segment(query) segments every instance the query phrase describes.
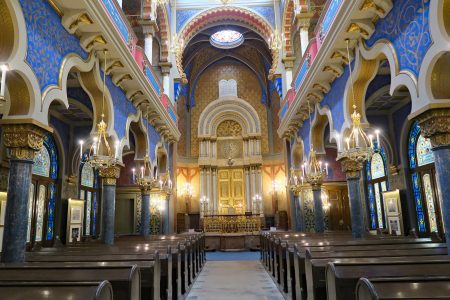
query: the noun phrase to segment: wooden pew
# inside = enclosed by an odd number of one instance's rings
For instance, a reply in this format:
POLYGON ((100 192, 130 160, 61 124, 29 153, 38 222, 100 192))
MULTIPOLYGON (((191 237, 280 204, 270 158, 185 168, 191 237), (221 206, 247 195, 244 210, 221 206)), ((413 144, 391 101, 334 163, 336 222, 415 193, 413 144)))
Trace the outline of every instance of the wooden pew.
MULTIPOLYGON (((310 249, 310 251, 329 251, 335 249, 343 251, 347 248, 356 250, 361 247, 365 250, 373 249, 374 246, 381 247, 388 249, 403 248, 433 248, 446 245, 440 244, 431 244, 429 239, 394 239, 384 238, 357 240, 350 240, 340 237, 334 240, 328 237, 324 239, 320 240, 315 237, 312 239, 306 239, 302 238, 300 246, 296 244, 289 244, 290 240, 284 243, 280 241, 280 246, 275 243, 278 247, 272 263, 273 269, 271 272, 274 277, 279 274, 281 281, 281 289, 291 298, 304 299, 306 296, 305 257, 306 249, 310 249)), ((275 282, 279 282, 278 277, 275 282)))
POLYGON ((394 299, 450 299, 450 277, 446 276, 430 277, 404 277, 382 278, 361 278, 358 282, 355 293, 358 300, 371 300, 394 299))
POLYGON ((26 282, 35 282, 39 281, 46 282, 81 282, 85 281, 90 282, 100 282, 106 280, 110 281, 113 291, 114 297, 118 299, 131 300, 141 300, 140 286, 141 280, 140 269, 135 265, 116 265, 100 266, 90 265, 80 266, 59 264, 51 267, 39 264, 31 265, 15 265, 7 264, 0 267, 0 282, 6 282, 10 281, 15 282, 21 281, 26 282))
POLYGON ((0 295, 8 295, 8 299, 21 300, 27 300, 31 299, 36 300, 60 299, 83 300, 113 300, 113 291, 109 281, 93 282, 42 282, 38 281, 34 282, 16 282, 10 281, 8 282, 0 282, 0 295))
POLYGON ((307 291, 308 299, 320 299, 326 296, 326 279, 325 281, 326 268, 329 262, 337 262, 341 259, 346 258, 356 259, 357 258, 374 258, 387 257, 428 256, 443 256, 447 254, 447 249, 446 247, 418 249, 406 249, 384 250, 380 244, 375 250, 355 251, 329 252, 313 252, 308 249, 306 253, 305 266, 305 274, 307 285, 307 291))
POLYGON ((141 274, 141 293, 143 297, 146 296, 152 299, 159 300, 163 295, 163 299, 168 297, 161 293, 160 287, 161 269, 161 265, 160 258, 164 259, 170 257, 165 254, 161 255, 157 251, 153 254, 141 255, 122 255, 100 254, 94 254, 86 253, 78 255, 37 255, 34 253, 27 254, 27 262, 40 263, 47 263, 51 262, 68 263, 68 262, 75 263, 83 262, 86 263, 105 263, 116 262, 131 263, 140 266, 141 274), (145 263, 152 263, 151 265, 145 263))
POLYGON ((444 255, 441 260, 434 259, 426 261, 426 258, 412 261, 407 258, 399 258, 396 260, 367 263, 359 263, 357 259, 353 262, 342 262, 329 263, 326 270, 327 292, 329 300, 342 299, 356 299, 355 294, 356 286, 359 279, 363 277, 367 278, 374 277, 393 277, 426 276, 450 276, 450 258, 444 255))

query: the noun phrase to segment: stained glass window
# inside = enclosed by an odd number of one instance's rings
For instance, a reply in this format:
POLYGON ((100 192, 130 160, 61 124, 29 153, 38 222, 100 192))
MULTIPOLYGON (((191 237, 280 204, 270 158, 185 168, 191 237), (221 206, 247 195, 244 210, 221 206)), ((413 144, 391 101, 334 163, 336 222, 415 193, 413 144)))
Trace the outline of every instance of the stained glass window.
POLYGON ((27 242, 30 242, 31 233, 31 229, 32 215, 33 208, 34 192, 35 188, 34 184, 31 184, 29 190, 28 210, 28 217, 27 236, 27 242))
POLYGON ((86 187, 90 187, 93 188, 94 186, 94 171, 92 167, 91 167, 87 164, 83 164, 83 166, 81 172, 81 185, 86 187))
POLYGON ((382 192, 387 191, 387 186, 386 157, 385 152, 383 147, 381 147, 373 154, 371 158, 367 163, 365 168, 367 181, 367 195, 369 204, 369 208, 370 220, 371 229, 384 228, 384 203, 382 195, 382 192))
POLYGON ((371 226, 372 229, 375 229, 377 225, 375 210, 375 199, 374 195, 373 186, 374 185, 370 184, 368 186, 369 205, 370 214, 371 226))
POLYGON ((385 176, 385 167, 384 163, 383 158, 379 152, 377 152, 373 154, 371 161, 371 172, 372 180, 380 178, 385 176))
POLYGON ((436 216, 436 212, 434 203, 434 199, 431 182, 430 174, 425 174, 423 177, 423 181, 425 197, 426 201, 427 209, 428 213, 428 217, 430 225, 430 231, 433 232, 437 232, 438 230, 436 216))
POLYGON ((42 240, 43 224, 44 214, 44 210, 46 194, 46 186, 44 185, 39 185, 38 193, 38 197, 36 205, 37 205, 36 210, 36 220, 35 237, 35 241, 38 242, 42 240))
POLYGON ((420 134, 417 140, 416 148, 417 162, 418 166, 421 166, 429 164, 434 163, 434 154, 433 154, 430 140, 425 138, 420 134))
POLYGON ((438 231, 437 220, 437 216, 433 191, 432 186, 432 180, 429 172, 419 176, 420 168, 418 171, 416 168, 423 166, 429 165, 434 163, 434 155, 432 151, 430 140, 425 138, 421 134, 421 130, 417 120, 412 126, 409 134, 408 145, 408 151, 409 163, 411 170, 412 185, 417 215, 419 232, 426 232, 427 228, 425 220, 425 214, 428 214, 428 224, 430 232, 434 232, 438 231))
POLYGON ((229 49, 234 48, 242 44, 244 40, 244 39, 243 35, 239 32, 234 30, 221 30, 211 35, 210 39, 210 43, 214 46, 218 48, 225 49, 229 49))
POLYGON ((43 146, 41 150, 37 152, 34 159, 34 163, 32 168, 32 172, 33 174, 45 177, 50 177, 50 170, 51 164, 49 152, 48 153, 47 147, 43 146))
POLYGON ((85 235, 90 235, 91 216, 91 200, 92 194, 89 190, 87 193, 86 202, 86 218, 85 231, 85 235))
POLYGON ((47 233, 47 240, 52 240, 53 238, 54 224, 54 213, 56 201, 56 185, 52 182, 49 186, 49 192, 50 192, 48 204, 48 212, 47 233))

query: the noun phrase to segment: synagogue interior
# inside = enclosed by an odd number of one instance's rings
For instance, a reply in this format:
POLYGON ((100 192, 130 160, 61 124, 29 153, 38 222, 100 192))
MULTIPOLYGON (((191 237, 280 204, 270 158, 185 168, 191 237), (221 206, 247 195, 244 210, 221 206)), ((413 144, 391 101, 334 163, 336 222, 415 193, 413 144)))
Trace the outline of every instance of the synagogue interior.
POLYGON ((0 299, 58 299, 201 300, 232 299, 450 299, 450 0, 9 0, 0 0, 0 299))

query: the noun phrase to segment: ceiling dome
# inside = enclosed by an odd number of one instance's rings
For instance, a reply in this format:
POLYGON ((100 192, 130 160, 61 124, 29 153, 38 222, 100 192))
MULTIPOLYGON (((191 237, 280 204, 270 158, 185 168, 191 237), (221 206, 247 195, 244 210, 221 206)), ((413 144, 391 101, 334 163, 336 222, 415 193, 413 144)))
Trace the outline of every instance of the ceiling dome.
POLYGON ((233 30, 225 29, 227 30, 222 30, 218 31, 212 35, 211 35, 210 39, 210 43, 214 46, 218 48, 225 49, 229 49, 234 48, 239 46, 243 43, 244 39, 244 37, 240 32, 233 30))

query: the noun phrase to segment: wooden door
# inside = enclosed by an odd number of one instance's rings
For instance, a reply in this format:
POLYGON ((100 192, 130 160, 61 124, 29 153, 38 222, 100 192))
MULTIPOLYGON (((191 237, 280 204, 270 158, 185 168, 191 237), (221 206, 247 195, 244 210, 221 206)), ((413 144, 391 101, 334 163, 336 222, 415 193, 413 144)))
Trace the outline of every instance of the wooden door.
POLYGON ((245 214, 245 203, 244 180, 244 174, 243 169, 224 169, 218 171, 218 193, 219 213, 227 215, 232 214, 245 214))
POLYGON ((328 199, 330 206, 328 215, 329 219, 329 230, 350 230, 350 218, 349 201, 347 192, 347 188, 344 186, 331 186, 327 188, 328 199))

